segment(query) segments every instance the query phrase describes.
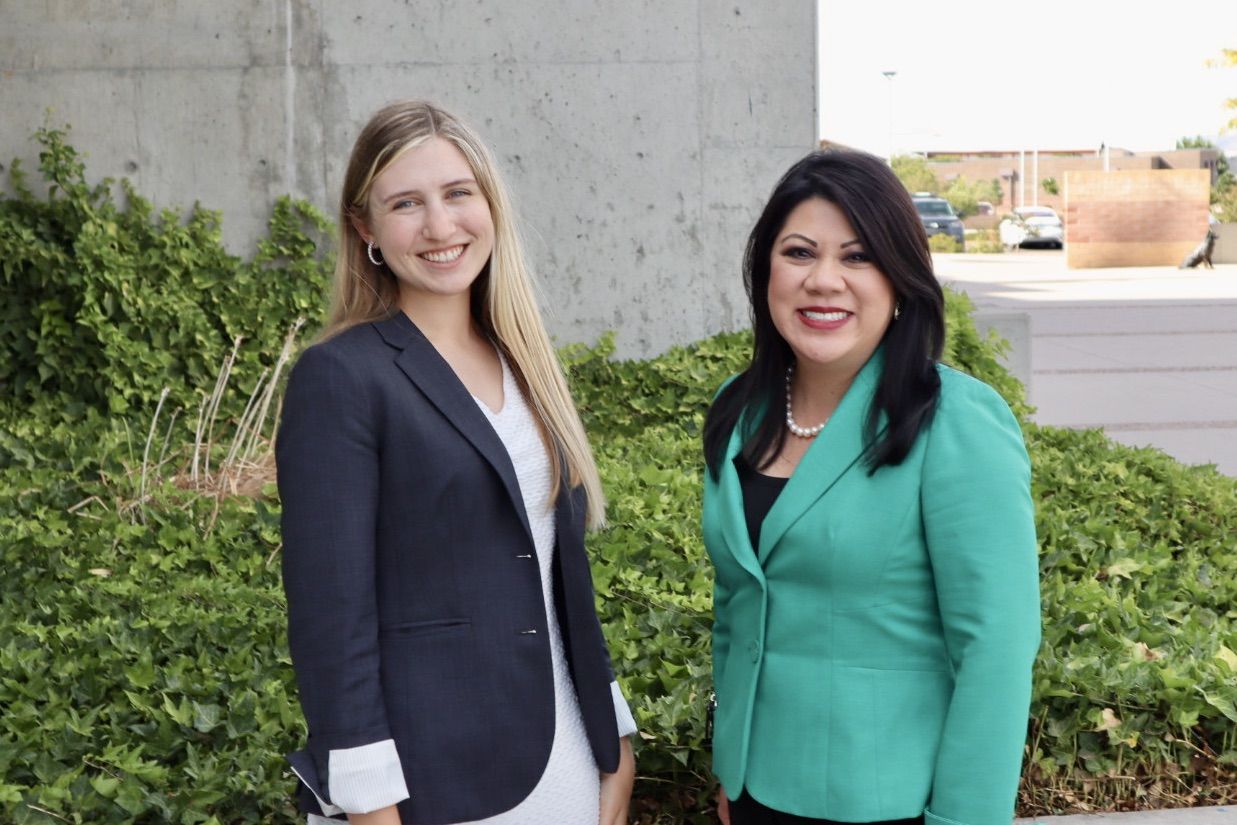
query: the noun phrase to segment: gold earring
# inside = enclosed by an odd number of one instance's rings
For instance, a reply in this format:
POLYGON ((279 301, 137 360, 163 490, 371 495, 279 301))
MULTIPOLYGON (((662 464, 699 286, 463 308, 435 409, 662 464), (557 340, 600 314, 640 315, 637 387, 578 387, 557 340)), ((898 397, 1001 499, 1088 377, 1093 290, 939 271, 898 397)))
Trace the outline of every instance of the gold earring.
POLYGON ((901 307, 900 302, 896 302, 893 314, 893 320, 896 321, 900 318, 901 314, 901 307))

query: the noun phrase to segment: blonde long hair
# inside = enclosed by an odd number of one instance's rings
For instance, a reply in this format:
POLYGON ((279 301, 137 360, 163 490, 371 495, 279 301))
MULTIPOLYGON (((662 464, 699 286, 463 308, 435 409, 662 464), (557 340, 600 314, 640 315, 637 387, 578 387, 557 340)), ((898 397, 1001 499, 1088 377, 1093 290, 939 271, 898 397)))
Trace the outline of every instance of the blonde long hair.
POLYGON ((471 129, 446 111, 426 101, 412 100, 389 104, 374 115, 357 137, 346 172, 340 200, 339 245, 332 304, 324 339, 355 325, 390 317, 398 308, 398 283, 389 269, 369 262, 365 245, 353 222, 366 222, 368 198, 374 179, 405 152, 435 137, 448 141, 463 153, 490 207, 495 237, 492 255, 471 288, 475 319, 502 351, 529 400, 550 454, 555 495, 560 488, 564 465, 571 485, 583 485, 588 500, 587 524, 594 528, 604 525, 605 503, 598 471, 580 419, 536 303, 533 276, 525 258, 509 196, 487 147, 471 129))

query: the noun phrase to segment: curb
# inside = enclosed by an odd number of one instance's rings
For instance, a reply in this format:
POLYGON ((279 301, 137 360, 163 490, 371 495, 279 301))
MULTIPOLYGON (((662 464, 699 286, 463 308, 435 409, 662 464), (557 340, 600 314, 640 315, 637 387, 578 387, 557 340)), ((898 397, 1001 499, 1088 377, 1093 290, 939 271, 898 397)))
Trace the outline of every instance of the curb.
POLYGON ((1237 825, 1237 805, 1182 809, 1169 809, 1132 812, 1115 812, 1058 816, 1045 816, 1015 819, 1015 825, 1106 825, 1110 822, 1114 825, 1237 825))

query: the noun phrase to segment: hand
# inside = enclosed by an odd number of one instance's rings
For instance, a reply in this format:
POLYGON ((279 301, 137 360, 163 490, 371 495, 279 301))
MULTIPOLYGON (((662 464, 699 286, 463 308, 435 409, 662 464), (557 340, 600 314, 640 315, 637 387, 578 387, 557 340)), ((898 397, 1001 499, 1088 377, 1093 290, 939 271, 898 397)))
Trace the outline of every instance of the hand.
POLYGON ((401 819, 396 806, 390 806, 365 814, 347 814, 348 822, 352 825, 401 825, 401 819))
POLYGON ((730 814, 729 810, 728 799, 723 788, 719 786, 717 797, 717 811, 720 822, 724 825, 730 825, 730 814))
POLYGON ((629 737, 621 737, 620 742, 620 762, 615 773, 601 773, 600 796, 600 816, 599 825, 626 825, 628 818, 628 812, 635 775, 634 757, 631 743, 629 737))

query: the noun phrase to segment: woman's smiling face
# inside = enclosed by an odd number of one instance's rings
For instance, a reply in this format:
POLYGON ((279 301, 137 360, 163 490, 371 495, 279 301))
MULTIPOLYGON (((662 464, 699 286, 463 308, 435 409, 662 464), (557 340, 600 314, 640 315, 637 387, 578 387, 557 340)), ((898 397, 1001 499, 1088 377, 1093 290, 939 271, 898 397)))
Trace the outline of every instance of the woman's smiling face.
POLYGON ((489 205, 466 158, 454 144, 440 138, 432 138, 397 157, 374 180, 368 197, 366 221, 356 221, 356 228, 367 242, 371 240, 385 263, 398 280, 401 302, 415 302, 421 297, 466 294, 490 258, 494 245, 494 226, 489 205))
POLYGON ((854 376, 876 349, 892 320, 895 303, 894 290, 888 277, 872 262, 847 217, 838 206, 817 196, 801 202, 787 217, 772 246, 768 294, 769 310, 773 323, 803 368, 817 366, 844 377, 854 376))

